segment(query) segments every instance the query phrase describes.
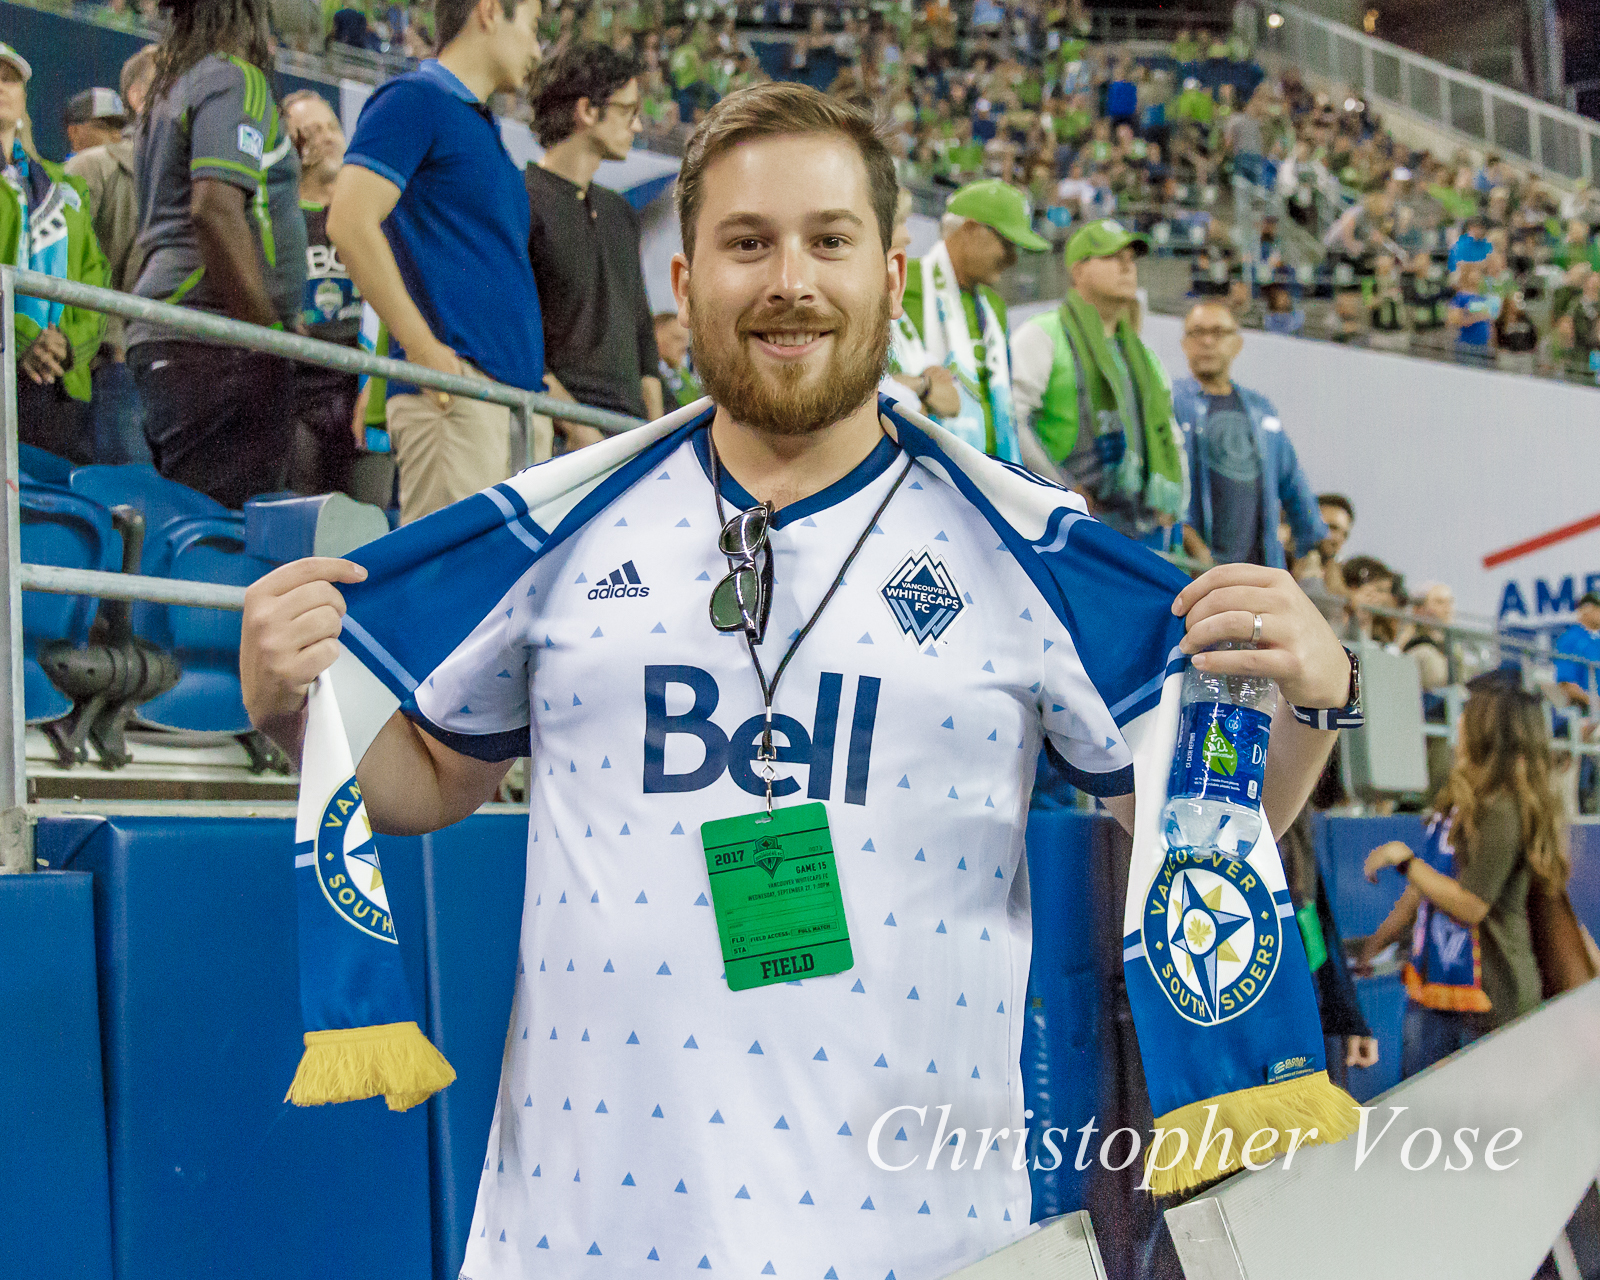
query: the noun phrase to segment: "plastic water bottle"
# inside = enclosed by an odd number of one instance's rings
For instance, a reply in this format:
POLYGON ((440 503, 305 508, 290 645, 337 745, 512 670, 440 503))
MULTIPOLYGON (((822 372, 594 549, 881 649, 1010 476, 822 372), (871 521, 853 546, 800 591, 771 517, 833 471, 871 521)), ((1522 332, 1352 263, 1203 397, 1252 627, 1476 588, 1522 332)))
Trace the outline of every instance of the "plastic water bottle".
MULTIPOLYGON (((1181 698, 1180 724, 1162 825, 1169 847, 1242 859, 1254 845, 1262 829, 1261 796, 1271 719, 1278 698, 1275 682, 1266 677, 1223 675, 1201 671, 1191 664, 1185 675, 1181 698)), ((1213 646, 1213 651, 1250 649, 1248 642, 1226 641, 1213 646)))

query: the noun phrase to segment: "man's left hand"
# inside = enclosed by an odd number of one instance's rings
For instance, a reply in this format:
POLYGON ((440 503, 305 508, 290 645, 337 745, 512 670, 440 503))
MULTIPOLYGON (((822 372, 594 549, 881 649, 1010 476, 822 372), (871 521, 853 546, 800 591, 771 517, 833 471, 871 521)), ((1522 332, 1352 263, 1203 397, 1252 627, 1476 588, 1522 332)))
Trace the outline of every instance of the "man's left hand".
POLYGON ((1351 672, 1347 654, 1320 612, 1286 571, 1247 564, 1227 564, 1211 568, 1184 588, 1172 604, 1173 613, 1186 619, 1187 632, 1180 646, 1200 670, 1215 675, 1259 675, 1275 679, 1284 698, 1293 705, 1317 708, 1339 708, 1349 701, 1351 672), (1212 646, 1224 640, 1250 642, 1256 615, 1262 619, 1258 648, 1205 653, 1212 646))

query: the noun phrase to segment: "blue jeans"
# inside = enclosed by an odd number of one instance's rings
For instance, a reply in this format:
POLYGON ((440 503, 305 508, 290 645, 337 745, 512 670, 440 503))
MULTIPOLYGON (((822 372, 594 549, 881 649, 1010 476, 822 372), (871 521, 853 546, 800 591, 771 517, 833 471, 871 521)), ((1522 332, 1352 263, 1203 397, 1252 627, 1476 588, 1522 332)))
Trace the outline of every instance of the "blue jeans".
POLYGON ((122 362, 107 362, 94 370, 92 377, 92 401, 94 462, 101 464, 149 463, 152 457, 143 430, 143 406, 129 366, 122 362))
POLYGON ((1407 1079, 1478 1039, 1490 1029, 1487 1014, 1434 1010, 1409 999, 1404 1013, 1402 1033, 1401 1079, 1407 1079))

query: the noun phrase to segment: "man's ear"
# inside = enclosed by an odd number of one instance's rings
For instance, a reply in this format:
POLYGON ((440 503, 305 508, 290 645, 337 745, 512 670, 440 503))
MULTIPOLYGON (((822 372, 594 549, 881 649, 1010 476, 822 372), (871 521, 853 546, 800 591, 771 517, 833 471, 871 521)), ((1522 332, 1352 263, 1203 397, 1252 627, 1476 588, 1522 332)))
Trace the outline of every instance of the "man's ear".
POLYGON ((673 255, 670 265, 671 275, 671 284, 677 306, 678 321, 687 329, 691 327, 689 301, 690 264, 685 254, 681 252, 673 255))
POLYGON ((891 247, 887 254, 886 263, 889 276, 889 286, 891 305, 891 318, 898 318, 905 314, 902 303, 908 277, 908 258, 905 249, 891 247))
POLYGON ((574 118, 577 125, 582 128, 591 128, 598 122, 599 112, 587 96, 579 98, 574 106, 574 118))
POLYGON ((504 13, 501 7, 500 0, 478 0, 473 12, 479 26, 485 32, 495 29, 497 18, 504 13))

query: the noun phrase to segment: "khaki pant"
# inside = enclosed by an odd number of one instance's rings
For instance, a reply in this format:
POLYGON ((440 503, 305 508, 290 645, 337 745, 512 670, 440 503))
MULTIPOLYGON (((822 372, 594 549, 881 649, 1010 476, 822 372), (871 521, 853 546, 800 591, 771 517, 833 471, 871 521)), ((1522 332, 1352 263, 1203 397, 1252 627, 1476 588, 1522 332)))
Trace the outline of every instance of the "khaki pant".
MULTIPOLYGON (((503 480, 511 474, 508 464, 511 414, 509 407, 453 395, 444 409, 428 394, 407 394, 387 398, 386 420, 399 473, 401 521, 406 524, 503 480)), ((469 367, 467 373, 482 376, 469 367)))

